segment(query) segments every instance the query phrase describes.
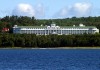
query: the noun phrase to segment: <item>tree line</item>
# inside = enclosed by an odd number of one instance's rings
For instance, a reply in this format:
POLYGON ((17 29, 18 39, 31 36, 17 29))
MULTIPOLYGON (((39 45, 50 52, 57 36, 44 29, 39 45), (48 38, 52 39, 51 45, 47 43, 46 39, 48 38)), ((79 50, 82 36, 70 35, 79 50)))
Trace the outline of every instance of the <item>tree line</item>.
POLYGON ((10 47, 14 48, 14 47, 29 48, 47 48, 62 47, 91 47, 98 46, 99 48, 100 44, 100 34, 92 34, 88 35, 90 34, 75 35, 42 35, 28 34, 11 34, 8 33, 4 34, 0 34, 0 48, 5 48, 10 47))

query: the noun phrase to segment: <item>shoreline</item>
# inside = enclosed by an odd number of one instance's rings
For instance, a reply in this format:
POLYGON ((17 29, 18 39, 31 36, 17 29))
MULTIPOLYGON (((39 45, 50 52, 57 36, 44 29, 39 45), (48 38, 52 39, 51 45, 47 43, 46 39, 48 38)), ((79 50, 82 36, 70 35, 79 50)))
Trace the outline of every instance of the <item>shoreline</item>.
POLYGON ((15 47, 13 48, 0 48, 1 49, 100 49, 100 47, 62 47, 50 48, 23 48, 19 47, 15 47))
POLYGON ((100 47, 60 47, 58 48, 65 49, 100 49, 100 47))

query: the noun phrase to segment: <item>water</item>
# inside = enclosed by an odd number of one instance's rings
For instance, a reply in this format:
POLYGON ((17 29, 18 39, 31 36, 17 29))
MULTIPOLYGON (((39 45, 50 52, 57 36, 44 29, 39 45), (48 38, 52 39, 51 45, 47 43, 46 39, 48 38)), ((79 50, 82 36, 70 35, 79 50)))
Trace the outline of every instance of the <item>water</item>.
POLYGON ((60 50, 54 49, 14 49, 16 50, 12 49, 3 49, 5 50, 0 50, 0 70, 100 70, 100 50, 83 50, 77 49, 79 50, 75 50, 69 49, 71 50, 58 49, 60 50))

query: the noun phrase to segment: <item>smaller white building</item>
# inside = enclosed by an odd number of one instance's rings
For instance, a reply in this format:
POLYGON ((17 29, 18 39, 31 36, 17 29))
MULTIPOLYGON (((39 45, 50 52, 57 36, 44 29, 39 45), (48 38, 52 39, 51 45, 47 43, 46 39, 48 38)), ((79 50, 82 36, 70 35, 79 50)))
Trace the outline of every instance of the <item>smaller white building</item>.
POLYGON ((92 34, 99 33, 99 29, 98 29, 94 26, 86 26, 82 24, 79 24, 79 26, 74 26, 76 25, 70 26, 56 26, 56 24, 52 24, 49 26, 42 26, 44 25, 40 26, 19 26, 15 25, 13 28, 13 33, 26 34, 30 34, 43 35, 56 34, 61 35, 65 34, 63 35, 76 34, 84 34, 84 33, 88 34, 92 34))

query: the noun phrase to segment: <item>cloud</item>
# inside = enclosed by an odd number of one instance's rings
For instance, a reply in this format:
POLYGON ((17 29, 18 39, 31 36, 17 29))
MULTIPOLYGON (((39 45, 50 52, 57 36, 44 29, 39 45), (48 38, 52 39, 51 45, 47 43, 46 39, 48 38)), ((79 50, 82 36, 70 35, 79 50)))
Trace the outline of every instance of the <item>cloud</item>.
POLYGON ((67 17, 67 16, 69 12, 69 11, 66 7, 64 8, 63 8, 59 11, 52 17, 57 18, 55 17, 59 18, 62 18, 67 17))
MULTIPOLYGON (((64 7, 57 12, 53 15, 53 18, 64 18, 76 16, 77 17, 81 17, 90 16, 91 14, 92 8, 92 4, 91 3, 87 3, 83 2, 81 3, 74 3, 73 5, 64 7)), ((44 18, 49 16, 44 16, 47 15, 47 12, 45 12, 46 10, 43 4, 40 3, 34 6, 33 6, 29 4, 21 3, 22 4, 18 4, 15 8, 12 13, 12 15, 23 16, 27 16, 31 17, 34 16, 36 18, 41 18, 39 19, 44 18)))
POLYGON ((12 15, 23 16, 27 16, 31 17, 34 16, 38 18, 42 16, 44 16, 45 12, 44 14, 44 8, 42 4, 37 4, 34 8, 33 6, 29 4, 21 3, 22 4, 18 4, 17 8, 16 6, 12 13, 12 15))
POLYGON ((76 3, 72 5, 67 7, 62 8, 60 11, 56 12, 56 15, 55 13, 53 17, 56 18, 63 18, 76 16, 77 17, 82 17, 89 16, 91 14, 92 6, 90 3, 76 3))
POLYGON ((40 3, 36 5, 35 10, 35 17, 40 18, 46 17, 45 16, 45 9, 43 5, 43 4, 40 3))
POLYGON ((90 15, 90 14, 92 6, 90 3, 76 3, 71 7, 70 11, 71 13, 69 14, 73 14, 71 15, 79 17, 86 16, 90 15))
POLYGON ((35 15, 35 11, 33 7, 31 5, 22 3, 23 4, 20 4, 14 9, 12 13, 13 15, 22 16, 27 16, 31 17, 35 15))

